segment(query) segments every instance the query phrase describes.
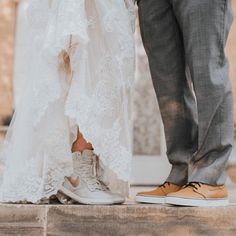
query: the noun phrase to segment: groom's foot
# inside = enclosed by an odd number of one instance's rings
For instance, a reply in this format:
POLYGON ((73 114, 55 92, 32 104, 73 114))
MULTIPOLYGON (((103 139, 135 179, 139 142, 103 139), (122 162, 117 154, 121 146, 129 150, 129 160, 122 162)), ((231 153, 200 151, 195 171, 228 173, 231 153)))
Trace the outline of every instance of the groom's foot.
POLYGON ((169 193, 173 193, 179 191, 181 188, 181 186, 176 185, 169 182, 165 182, 165 183, 154 190, 152 191, 145 192, 141 192, 137 194, 135 199, 137 202, 148 203, 155 203, 164 204, 165 202, 166 197, 169 193))
POLYGON ((225 185, 219 186, 213 186, 196 182, 191 182, 185 186, 180 190, 177 192, 168 194, 166 198, 166 203, 169 204, 183 206, 197 206, 201 207, 220 206, 226 206, 229 204, 228 197, 228 191, 226 186, 225 185))

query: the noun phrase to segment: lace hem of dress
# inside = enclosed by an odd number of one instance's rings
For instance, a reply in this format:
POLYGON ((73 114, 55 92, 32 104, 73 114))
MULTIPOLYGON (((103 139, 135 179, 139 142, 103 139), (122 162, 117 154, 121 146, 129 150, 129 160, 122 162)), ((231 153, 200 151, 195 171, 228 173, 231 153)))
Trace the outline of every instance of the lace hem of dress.
MULTIPOLYGON (((129 92, 134 76, 134 45, 131 25, 134 23, 135 14, 134 13, 134 5, 132 0, 126 0, 127 9, 123 8, 123 17, 115 4, 101 19, 105 32, 114 34, 119 46, 115 57, 109 53, 105 53, 99 60, 100 61, 98 70, 96 71, 96 75, 101 75, 101 79, 93 91, 92 99, 81 90, 75 87, 82 87, 78 82, 79 78, 88 76, 83 70, 86 66, 86 63, 89 59, 86 45, 89 41, 89 35, 88 28, 96 28, 96 22, 94 22, 93 17, 89 20, 86 13, 84 0, 74 0, 72 5, 63 0, 61 6, 58 1, 57 9, 59 9, 57 24, 52 21, 49 27, 51 36, 47 39, 45 48, 48 53, 50 47, 50 49, 56 53, 48 56, 58 55, 62 49, 68 49, 70 45, 69 40, 72 36, 74 45, 84 45, 75 49, 71 55, 71 62, 72 72, 76 74, 76 67, 80 68, 80 73, 77 79, 73 79, 74 74, 70 75, 72 79, 71 83, 66 85, 64 90, 60 91, 64 78, 59 81, 52 81, 47 86, 48 91, 43 91, 44 99, 38 95, 37 104, 41 103, 41 109, 34 112, 36 116, 35 119, 38 123, 48 107, 49 102, 57 99, 59 94, 66 90, 68 91, 61 95, 65 97, 66 107, 66 115, 73 119, 88 140, 92 142, 103 163, 116 173, 118 178, 128 181, 130 172, 131 150, 124 146, 117 150, 117 144, 122 132, 122 125, 120 124, 122 117, 115 118, 111 118, 113 123, 112 127, 108 129, 95 125, 100 114, 100 119, 104 118, 103 113, 109 116, 116 110, 122 109, 123 110, 128 109, 127 98, 130 94, 129 92), (70 25, 69 30, 67 26, 71 21, 68 19, 76 19, 72 21, 79 23, 76 25, 70 25), (123 105, 118 101, 117 96, 123 96, 123 105), (54 26, 59 26, 67 31, 58 31, 54 26), (103 136, 103 144, 98 143, 99 136, 103 136), (117 83, 111 84, 110 78, 117 79, 117 83), (57 43, 51 40, 57 37, 57 43), (52 36, 59 32, 56 37, 52 36), (54 87, 57 92, 52 91, 54 87), (110 136, 115 133, 114 137, 110 136), (124 166, 129 168, 123 169, 124 166), (80 19, 78 19, 78 15, 80 15, 80 19), (50 98, 46 96, 50 94, 50 98), (78 13, 80 8, 80 14, 78 13), (127 91, 121 91, 122 89, 127 91)), ((43 85, 48 84, 44 80, 43 85)), ((41 85, 37 84, 37 90, 41 85)), ((51 78, 56 78, 56 76, 51 76, 51 78)), ((49 75, 44 78, 48 79, 49 75)), ((126 118, 129 115, 125 114, 126 118)))
POLYGON ((75 138, 75 127, 79 126, 80 130, 88 140, 92 142, 96 152, 105 166, 116 174, 117 178, 124 181, 129 181, 131 166, 131 144, 129 106, 130 87, 133 81, 134 63, 134 45, 129 12, 120 1, 96 1, 97 13, 93 16, 94 10, 85 6, 85 0, 61 0, 53 1, 49 9, 48 0, 32 0, 29 17, 32 25, 34 38, 33 47, 37 55, 32 65, 28 91, 21 99, 13 125, 13 134, 9 135, 8 144, 5 150, 6 163, 0 200, 11 202, 23 201, 36 202, 43 198, 47 198, 56 193, 60 188, 66 175, 70 175, 73 171, 70 147, 75 138), (58 66, 59 55, 64 50, 70 57, 70 74, 63 73, 58 66), (97 45, 89 40, 95 32, 103 32, 97 36, 97 45), (72 41, 76 46, 74 50, 69 51, 72 41), (33 150, 27 150, 30 142, 33 150), (22 131, 26 137, 22 139, 22 131), (94 56, 98 61, 94 62, 94 56), (105 45, 101 44, 106 41, 105 45), (105 3, 106 7, 102 7, 105 3))

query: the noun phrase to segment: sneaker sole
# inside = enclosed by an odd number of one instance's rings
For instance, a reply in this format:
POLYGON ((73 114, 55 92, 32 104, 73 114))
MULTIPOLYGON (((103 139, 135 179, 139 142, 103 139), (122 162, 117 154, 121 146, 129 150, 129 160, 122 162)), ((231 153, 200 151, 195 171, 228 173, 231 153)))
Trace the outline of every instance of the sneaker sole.
POLYGON ((185 206, 202 207, 213 207, 228 206, 229 204, 229 200, 227 199, 219 199, 215 200, 209 199, 202 200, 194 199, 181 198, 175 197, 168 197, 167 195, 166 199, 166 203, 172 205, 185 206))
POLYGON ((166 203, 165 199, 167 198, 165 197, 157 197, 141 196, 136 196, 135 199, 138 202, 145 203, 160 204, 164 204, 166 203))
POLYGON ((119 201, 117 200, 118 201, 114 200, 113 203, 114 204, 120 205, 124 204, 126 200, 119 201))
POLYGON ((75 201, 81 204, 88 205, 110 205, 114 204, 112 200, 112 202, 110 201, 102 201, 104 200, 96 201, 92 199, 84 198, 82 198, 80 197, 69 190, 65 188, 62 186, 60 189, 60 191, 75 201))

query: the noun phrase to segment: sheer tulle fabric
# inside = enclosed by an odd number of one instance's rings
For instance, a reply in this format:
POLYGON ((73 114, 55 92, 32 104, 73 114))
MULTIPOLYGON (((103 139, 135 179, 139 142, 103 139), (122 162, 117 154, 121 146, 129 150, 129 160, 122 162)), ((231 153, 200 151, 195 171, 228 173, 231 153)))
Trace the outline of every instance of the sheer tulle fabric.
POLYGON ((25 201, 36 202, 43 198, 47 198, 56 193, 64 180, 64 176, 70 175, 73 170, 71 151, 71 145, 76 137, 77 127, 93 145, 96 153, 99 154, 102 164, 105 169, 105 178, 109 179, 114 187, 123 191, 130 176, 132 154, 131 149, 131 138, 130 107, 129 100, 134 68, 134 44, 133 40, 132 23, 134 21, 132 1, 116 0, 32 0, 28 10, 32 36, 32 55, 29 64, 29 74, 24 87, 24 92, 17 108, 6 138, 3 156, 5 164, 0 201, 25 201), (65 66, 64 61, 66 55, 69 65, 65 66))

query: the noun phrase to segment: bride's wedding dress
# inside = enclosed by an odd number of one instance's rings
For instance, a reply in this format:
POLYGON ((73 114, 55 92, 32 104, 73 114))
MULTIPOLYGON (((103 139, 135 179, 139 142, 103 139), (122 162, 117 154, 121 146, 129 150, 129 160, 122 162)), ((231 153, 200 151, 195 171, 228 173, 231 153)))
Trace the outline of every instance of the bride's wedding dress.
POLYGON ((133 4, 131 0, 32 0, 28 10, 28 17, 32 35, 31 60, 28 64, 29 74, 24 87, 24 91, 19 102, 5 141, 5 146, 2 156, 5 162, 1 190, 0 201, 25 201, 36 202, 43 198, 47 198, 56 193, 60 189, 65 177, 73 173, 71 146, 76 137, 78 127, 86 139, 92 143, 95 151, 99 156, 105 169, 105 175, 110 180, 117 179, 121 181, 115 188, 122 187, 121 183, 127 182, 130 176, 132 152, 131 147, 131 136, 130 107, 129 100, 134 71, 133 12, 133 4), (68 64, 62 63, 66 60, 68 64))

